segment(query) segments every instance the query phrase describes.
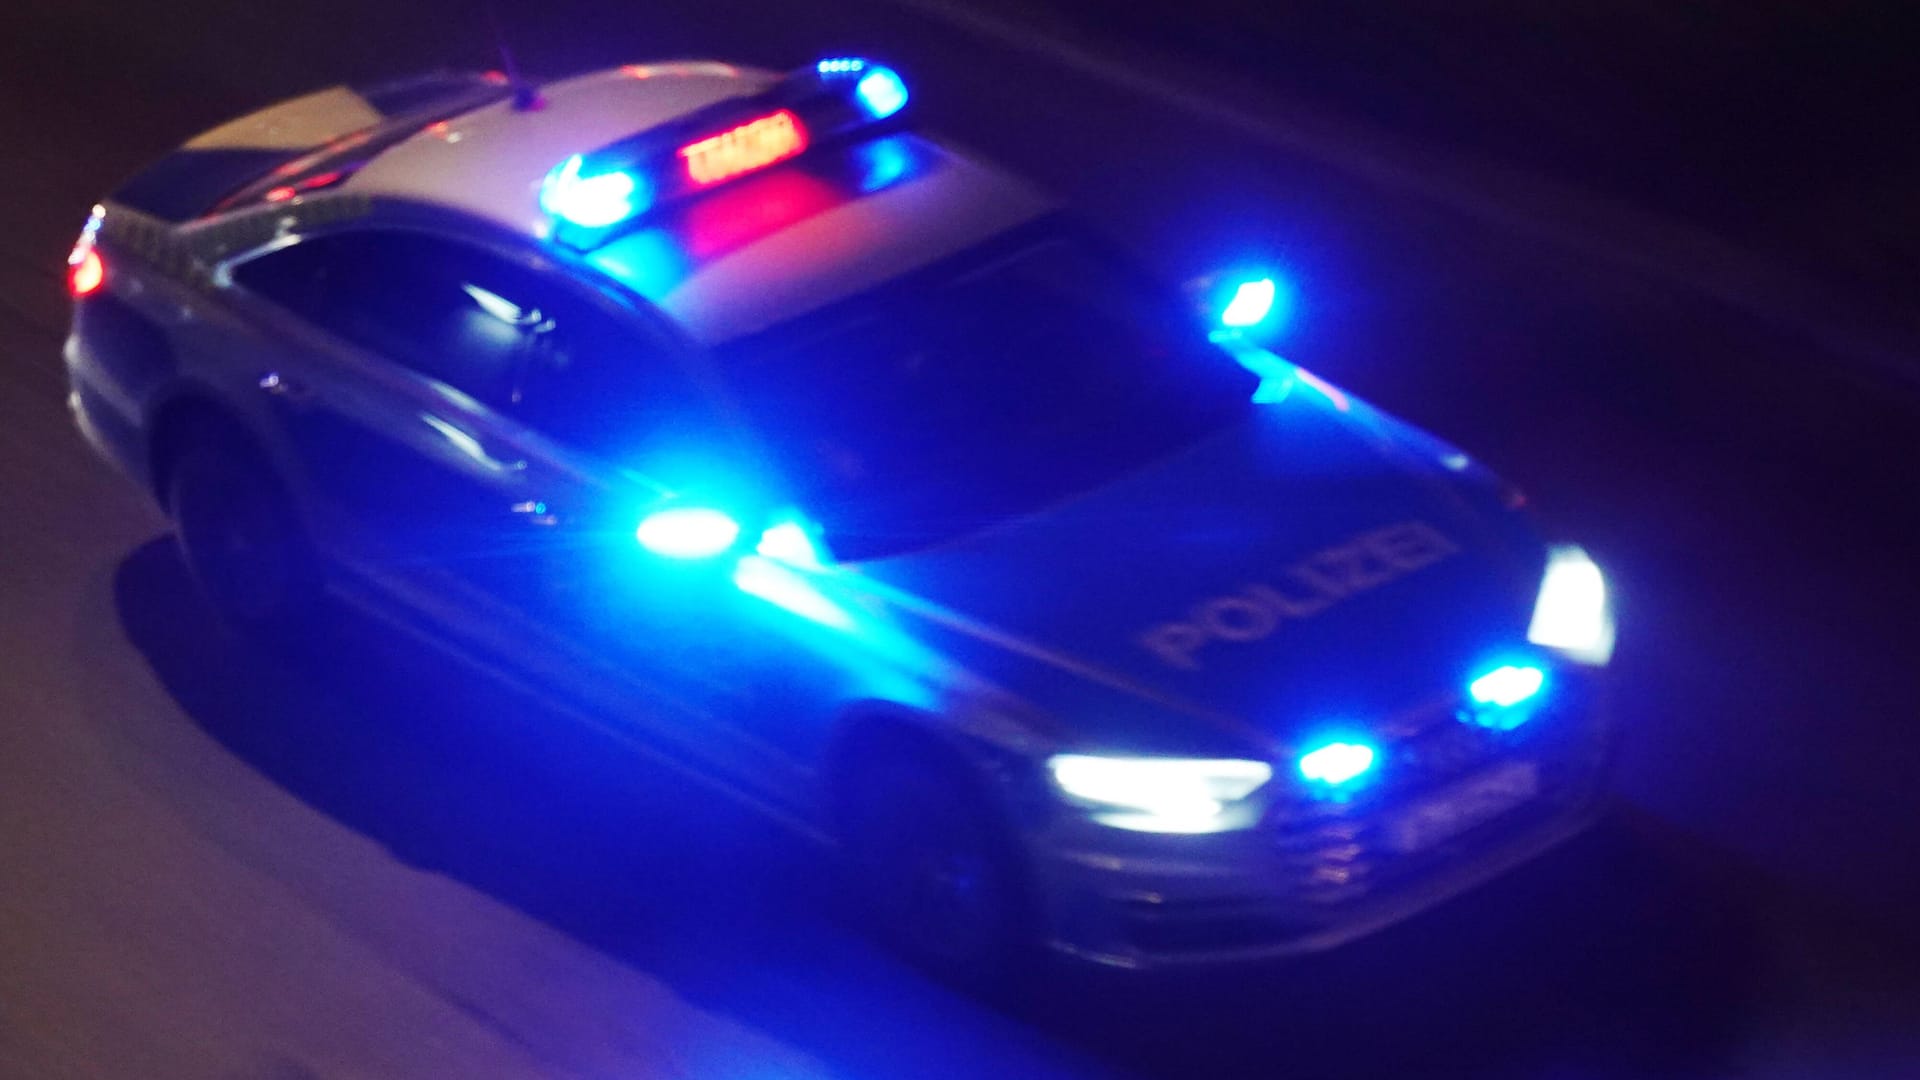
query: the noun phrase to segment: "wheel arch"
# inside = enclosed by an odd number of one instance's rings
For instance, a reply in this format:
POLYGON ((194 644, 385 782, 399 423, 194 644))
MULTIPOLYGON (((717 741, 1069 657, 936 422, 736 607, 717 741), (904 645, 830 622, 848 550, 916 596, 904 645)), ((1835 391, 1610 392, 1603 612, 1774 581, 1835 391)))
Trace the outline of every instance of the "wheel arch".
POLYGON ((163 509, 168 509, 171 471, 180 453, 198 437, 207 436, 233 439, 259 454, 262 461, 272 464, 266 453, 266 445, 236 409, 224 402, 212 388, 193 383, 180 383, 158 396, 149 410, 146 423, 147 479, 151 493, 163 509))
POLYGON ((843 709, 822 762, 824 823, 837 836, 845 823, 852 786, 864 764, 884 755, 916 756, 935 765, 983 802, 1010 832, 1015 830, 1021 785, 1005 754, 943 721, 939 714, 897 702, 875 699, 852 703, 843 709))

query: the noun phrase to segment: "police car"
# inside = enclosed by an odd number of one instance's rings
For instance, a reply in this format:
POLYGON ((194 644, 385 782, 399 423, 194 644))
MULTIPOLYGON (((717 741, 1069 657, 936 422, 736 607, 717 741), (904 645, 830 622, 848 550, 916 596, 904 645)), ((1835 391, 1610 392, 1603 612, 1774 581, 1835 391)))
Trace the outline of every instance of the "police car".
POLYGON ((71 256, 70 407, 85 437, 166 509, 190 569, 226 620, 248 632, 282 631, 323 598, 372 610, 622 733, 655 758, 839 851, 881 928, 914 958, 957 975, 990 971, 1042 945, 1100 963, 1143 968, 1326 949, 1406 917, 1537 855, 1591 820, 1609 737, 1598 699, 1614 631, 1606 583, 1585 552, 1537 536, 1510 489, 1468 457, 1259 346, 1276 283, 1222 278, 1198 292, 1164 288, 1024 181, 908 126, 908 85, 889 67, 845 57, 783 74, 703 61, 628 66, 529 88, 492 75, 446 75, 296 98, 204 134, 137 175, 96 209, 71 256))

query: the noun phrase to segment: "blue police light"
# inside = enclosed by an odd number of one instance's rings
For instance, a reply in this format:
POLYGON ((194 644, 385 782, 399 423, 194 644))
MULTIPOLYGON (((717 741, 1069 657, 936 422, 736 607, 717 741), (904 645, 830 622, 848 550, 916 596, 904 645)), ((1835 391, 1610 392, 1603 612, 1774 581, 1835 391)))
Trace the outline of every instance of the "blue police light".
POLYGON ((1516 664, 1509 663, 1488 670, 1468 682, 1468 697, 1479 707, 1463 714, 1463 718, 1482 727, 1498 731, 1510 731, 1527 722, 1538 712, 1548 680, 1546 671, 1539 666, 1524 663, 1516 664))
POLYGON ((825 58, 817 63, 816 70, 822 77, 853 74, 866 70, 867 60, 855 57, 825 58))
POLYGON ((1469 694, 1476 703, 1509 709, 1531 699, 1540 693, 1545 683, 1545 671, 1535 666, 1503 665, 1480 676, 1468 684, 1469 694))
POLYGON ((1265 320, 1273 310, 1278 291, 1277 283, 1271 278, 1261 278, 1239 284, 1219 317, 1221 324, 1226 328, 1241 329, 1254 326, 1265 320))
POLYGON ((583 163, 582 156, 577 154, 570 157, 551 173, 542 184, 540 202, 546 212, 569 223, 586 228, 599 228, 612 225, 631 217, 645 207, 648 197, 638 177, 620 170, 584 177, 580 173, 583 163))
POLYGON ((716 556, 730 549, 741 534, 738 523, 721 511, 698 507, 676 507, 655 512, 641 521, 636 531, 636 539, 644 549, 659 555, 680 559, 701 559, 716 556))
POLYGON ((1376 753, 1373 747, 1364 743, 1338 741, 1325 744, 1300 756, 1298 760, 1298 770, 1305 779, 1333 786, 1345 785, 1364 775, 1375 765, 1376 753))
POLYGON ((873 119, 877 120, 889 117, 900 111, 908 101, 908 91, 900 77, 888 67, 870 66, 856 84, 855 93, 861 104, 873 119))

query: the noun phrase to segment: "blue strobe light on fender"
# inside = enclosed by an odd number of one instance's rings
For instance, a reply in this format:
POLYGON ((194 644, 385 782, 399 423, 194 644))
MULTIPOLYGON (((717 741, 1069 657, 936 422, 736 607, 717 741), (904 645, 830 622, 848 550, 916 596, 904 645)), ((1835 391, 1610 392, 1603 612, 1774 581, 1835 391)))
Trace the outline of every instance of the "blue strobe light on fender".
POLYGON ((718 510, 701 507, 675 507, 658 511, 643 519, 636 530, 636 539, 643 548, 658 555, 681 559, 709 558, 722 554, 733 546, 740 534, 740 526, 728 515, 718 510))
POLYGON ((1265 320, 1273 310, 1279 287, 1272 278, 1261 278, 1239 283, 1219 317, 1222 326, 1232 329, 1241 329, 1254 326, 1265 320))

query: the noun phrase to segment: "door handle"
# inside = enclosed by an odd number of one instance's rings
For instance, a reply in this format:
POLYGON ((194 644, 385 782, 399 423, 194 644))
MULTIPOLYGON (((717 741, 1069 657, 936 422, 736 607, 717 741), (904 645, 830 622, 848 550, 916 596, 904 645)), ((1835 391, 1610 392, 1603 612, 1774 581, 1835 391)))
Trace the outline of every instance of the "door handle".
POLYGON ((302 381, 284 375, 276 371, 270 371, 260 376, 258 383, 260 389, 269 394, 283 399, 291 404, 303 405, 312 401, 315 395, 312 389, 302 381))
POLYGON ((420 420, 437 433, 455 451, 465 458, 495 473, 515 472, 523 470, 528 466, 524 459, 504 459, 493 456, 479 438, 459 425, 448 421, 430 412, 418 413, 420 420))
POLYGON ((560 524, 560 516, 552 510, 546 502, 538 500, 528 500, 513 504, 509 509, 514 515, 529 525, 540 527, 551 527, 560 524))

